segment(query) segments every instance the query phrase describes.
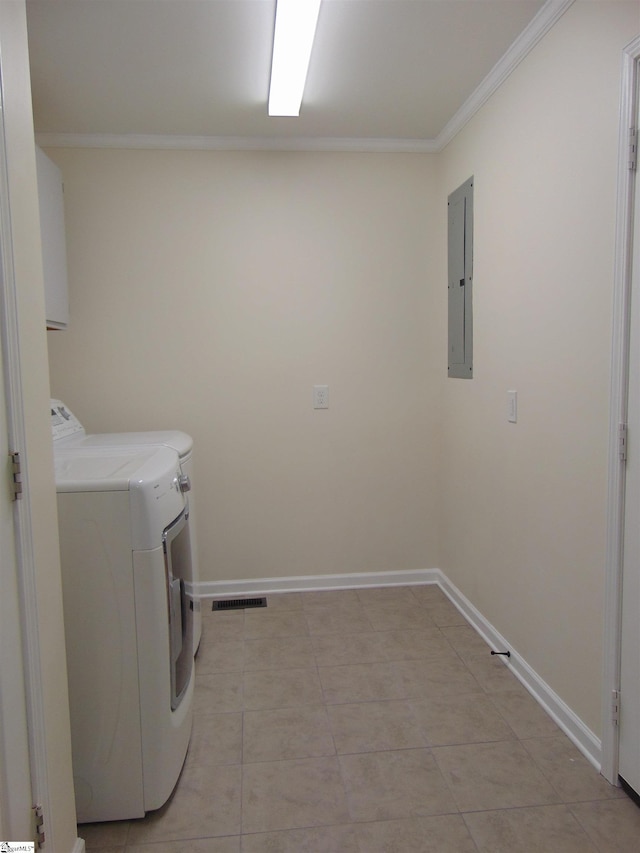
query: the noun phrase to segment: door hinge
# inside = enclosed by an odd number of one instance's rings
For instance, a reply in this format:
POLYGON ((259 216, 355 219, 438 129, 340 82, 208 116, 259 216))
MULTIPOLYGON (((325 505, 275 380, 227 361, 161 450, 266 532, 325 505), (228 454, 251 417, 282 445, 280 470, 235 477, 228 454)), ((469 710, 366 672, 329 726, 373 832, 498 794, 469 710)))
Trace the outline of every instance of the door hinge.
POLYGON ((629 159, 628 168, 631 170, 636 170, 637 166, 638 146, 638 129, 634 127, 629 130, 629 159))
POLYGON ((39 805, 32 806, 34 833, 34 841, 36 849, 41 849, 45 842, 44 819, 43 808, 39 805))
POLYGON ((617 726, 619 722, 620 704, 620 691, 616 689, 612 690, 612 694, 611 715, 613 724, 617 726))
POLYGON ((11 485, 10 483, 12 500, 16 500, 21 498, 23 489, 22 480, 21 458, 19 452, 9 452, 11 471, 11 485))
POLYGON ((627 461, 627 423, 620 423, 618 431, 618 446, 619 460, 623 462, 627 461))

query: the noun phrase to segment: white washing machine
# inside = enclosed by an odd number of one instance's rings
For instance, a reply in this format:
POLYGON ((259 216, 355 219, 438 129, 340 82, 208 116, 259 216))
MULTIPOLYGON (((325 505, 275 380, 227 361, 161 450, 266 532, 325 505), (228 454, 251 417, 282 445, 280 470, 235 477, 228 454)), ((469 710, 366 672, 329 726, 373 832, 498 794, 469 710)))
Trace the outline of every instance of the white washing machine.
POLYGON ((194 674, 192 629, 193 615, 186 592, 191 570, 188 504, 179 482, 182 474, 177 453, 167 447, 97 449, 77 447, 57 448, 54 454, 58 507, 74 777, 78 822, 89 822, 136 818, 165 804, 176 784, 187 752, 192 726, 194 674))
POLYGON ((193 567, 193 586, 188 587, 188 592, 191 596, 191 605, 194 611, 194 653, 198 649, 201 637, 202 624, 201 619, 201 603, 195 591, 195 585, 199 579, 198 552, 196 536, 193 449, 193 439, 187 433, 177 430, 87 434, 82 424, 62 401, 51 399, 51 422, 54 447, 101 447, 112 448, 122 446, 164 446, 174 449, 179 455, 182 472, 185 476, 184 487, 189 489, 189 501, 191 548, 193 567))

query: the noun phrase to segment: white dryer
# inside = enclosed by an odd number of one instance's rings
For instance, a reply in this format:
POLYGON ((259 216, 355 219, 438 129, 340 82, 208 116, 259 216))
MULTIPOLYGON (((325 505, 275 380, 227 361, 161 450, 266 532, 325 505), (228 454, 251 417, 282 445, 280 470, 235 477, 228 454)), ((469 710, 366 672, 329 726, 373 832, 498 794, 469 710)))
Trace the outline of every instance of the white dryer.
POLYGON ((87 434, 82 424, 61 400, 51 399, 51 423, 54 448, 75 447, 99 448, 165 446, 174 449, 178 454, 183 475, 183 487, 189 491, 189 500, 191 551, 193 566, 193 586, 189 587, 188 592, 191 596, 191 606, 194 612, 194 654, 200 643, 202 626, 201 617, 201 603, 195 592, 195 586, 199 579, 198 554, 195 517, 195 503, 193 451, 193 439, 189 434, 178 430, 167 430, 87 434))
POLYGON ((140 817, 164 804, 175 786, 187 752, 192 726, 194 679, 191 611, 185 589, 191 572, 188 503, 179 483, 182 474, 177 453, 165 447, 97 449, 57 447, 54 455, 58 506, 75 794, 79 823, 140 817))

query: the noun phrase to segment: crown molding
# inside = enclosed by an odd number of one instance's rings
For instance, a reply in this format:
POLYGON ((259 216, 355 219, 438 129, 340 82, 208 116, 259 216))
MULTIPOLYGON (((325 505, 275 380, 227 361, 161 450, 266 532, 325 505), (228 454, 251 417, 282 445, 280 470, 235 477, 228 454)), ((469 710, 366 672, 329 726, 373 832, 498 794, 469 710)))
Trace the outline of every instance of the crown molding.
POLYGON ((437 151, 441 151, 462 129, 506 80, 520 63, 547 33, 576 0, 548 0, 545 4, 467 100, 446 125, 434 141, 437 151))
POLYGON ((42 147, 185 150, 250 151, 287 151, 405 153, 439 153, 457 135, 576 0, 548 0, 507 51, 435 139, 300 137, 227 137, 153 134, 93 134, 71 133, 36 133, 36 143, 42 147))
POLYGON ((242 151, 324 151, 347 152, 433 153, 437 150, 435 140, 407 139, 308 137, 222 137, 154 134, 87 134, 65 133, 36 133, 36 143, 42 148, 89 148, 242 151))

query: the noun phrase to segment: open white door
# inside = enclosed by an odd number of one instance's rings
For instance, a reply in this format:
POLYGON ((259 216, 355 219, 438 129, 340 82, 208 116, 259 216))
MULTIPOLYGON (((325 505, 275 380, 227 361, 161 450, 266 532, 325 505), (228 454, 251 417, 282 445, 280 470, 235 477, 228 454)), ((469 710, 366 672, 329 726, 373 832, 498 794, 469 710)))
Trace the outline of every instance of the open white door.
MULTIPOLYGON (((636 170, 634 212, 632 276, 630 311, 629 383, 627 425, 628 433, 625 496, 622 586, 622 610, 619 743, 619 776, 640 796, 640 238, 638 229, 640 225, 640 184, 636 170)), ((639 113, 636 108, 636 124, 639 113)))
POLYGON ((54 853, 81 853, 85 845, 77 836, 73 788, 62 605, 52 457, 47 419, 48 399, 44 301, 42 291, 42 267, 28 54, 25 0, 0 0, 0 271, 0 584, 0 841, 26 841, 35 838, 35 819, 32 826, 32 805, 43 818, 38 840, 42 849, 54 853), (8 450, 20 452, 24 493, 20 500, 11 501, 11 470, 8 450))
MULTIPOLYGON (((3 359, 4 341, 0 352, 0 457, 3 473, 0 483, 0 544, 2 556, 0 563, 0 696, 0 839, 7 841, 22 841, 33 840, 29 741, 28 737, 23 658, 23 637, 21 625, 22 608, 19 595, 18 564, 16 552, 14 506, 11 496, 10 483, 12 477, 8 431, 3 359)), ((0 247, 0 293, 4 287, 3 266, 0 247)))

